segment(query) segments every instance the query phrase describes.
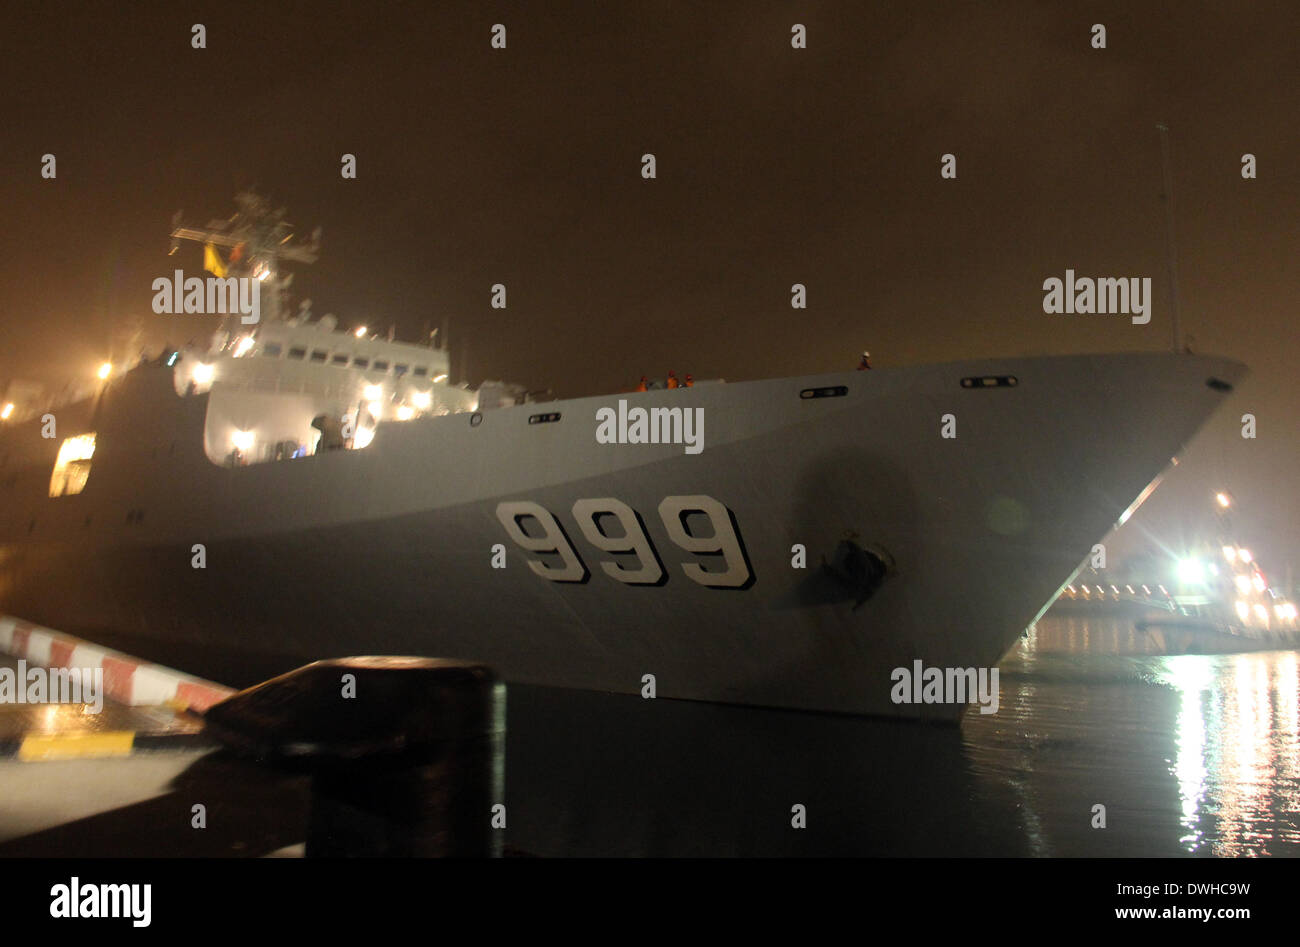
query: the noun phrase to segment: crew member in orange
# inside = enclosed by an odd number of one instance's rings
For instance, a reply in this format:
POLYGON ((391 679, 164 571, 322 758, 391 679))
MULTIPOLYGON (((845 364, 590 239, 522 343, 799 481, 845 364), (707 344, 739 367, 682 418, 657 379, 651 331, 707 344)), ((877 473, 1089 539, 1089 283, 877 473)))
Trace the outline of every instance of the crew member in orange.
POLYGON ((666 383, 666 387, 669 389, 675 389, 679 387, 679 383, 674 371, 669 370, 666 383))
POLYGON ((860 362, 856 370, 870 370, 872 367, 870 361, 870 356, 868 351, 863 351, 860 362))
POLYGON ((642 375, 639 383, 635 390, 639 392, 644 392, 648 390, 647 376, 642 375))
POLYGON ((693 378, 692 374, 688 373, 685 377, 685 387, 693 387, 693 378))

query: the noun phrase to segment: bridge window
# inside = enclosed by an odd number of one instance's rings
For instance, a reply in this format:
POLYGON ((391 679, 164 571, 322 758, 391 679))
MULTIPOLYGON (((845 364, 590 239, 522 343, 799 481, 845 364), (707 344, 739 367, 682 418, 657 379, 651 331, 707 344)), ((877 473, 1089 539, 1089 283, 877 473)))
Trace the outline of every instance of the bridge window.
POLYGON ((365 357, 356 357, 353 361, 353 367, 360 369, 367 369, 369 365, 369 359, 365 357))
POLYGON ((288 358, 293 359, 302 359, 306 356, 306 351, 305 347, 295 347, 290 348, 288 351, 288 358))
POLYGON ((262 354, 267 357, 279 358, 282 352, 282 347, 280 343, 268 343, 263 346, 262 354))
POLYGON ((373 370, 380 372, 387 372, 389 367, 389 362, 385 360, 375 360, 373 364, 373 370))
POLYGON ((96 436, 93 432, 65 439, 59 449, 50 484, 50 497, 57 497, 80 494, 83 490, 89 477, 96 436))
POLYGON ((403 376, 409 371, 409 365, 397 364, 394 367, 394 373, 398 378, 403 376))
POLYGON ((348 365, 349 357, 347 354, 337 354, 332 357, 333 365, 344 366, 348 365))
POLYGON ((427 366, 416 366, 413 372, 413 376, 418 377, 422 377, 427 376, 428 372, 427 366))
POLYGON ((310 360, 317 363, 323 363, 327 360, 328 352, 321 350, 313 350, 310 357, 310 360))

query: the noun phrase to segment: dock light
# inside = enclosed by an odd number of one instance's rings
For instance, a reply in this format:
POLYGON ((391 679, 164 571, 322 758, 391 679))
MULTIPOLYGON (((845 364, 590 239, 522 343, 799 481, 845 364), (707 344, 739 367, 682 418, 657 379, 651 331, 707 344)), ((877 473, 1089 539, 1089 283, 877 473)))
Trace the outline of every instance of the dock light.
POLYGON ((11 402, 5 404, 0 410, 0 420, 8 420, 12 415, 15 409, 15 405, 11 402))
POLYGON ((238 449, 245 452, 251 449, 255 441, 254 432, 238 430, 232 434, 232 444, 238 449))
POLYGON ((1236 561, 1237 555, 1235 548, 1230 546, 1222 546, 1222 552, 1226 560, 1230 562, 1236 561))
POLYGON ((404 421, 412 419, 415 414, 414 408, 408 405, 404 404, 397 407, 396 416, 399 421, 404 421))
POLYGON ((1256 604, 1254 607, 1255 614, 1261 621, 1268 622, 1268 615, 1266 607, 1262 604, 1256 604))
POLYGON ((353 444, 353 449, 362 449, 369 445, 372 441, 375 433, 373 428, 362 426, 358 426, 355 433, 353 444))
POLYGON ((367 404, 367 409, 371 416, 376 420, 380 420, 382 417, 382 404, 377 401, 372 401, 367 404))
POLYGON ((265 281, 270 277, 271 273, 270 268, 264 267, 256 274, 259 281, 265 281))
POLYGON ((1216 500, 1221 508, 1228 508, 1231 504, 1230 496, 1223 492, 1218 492, 1216 495, 1216 500))
POLYGON ((1202 583, 1205 578, 1205 567, 1198 559, 1188 558, 1179 560, 1177 567, 1177 572, 1180 582, 1187 584, 1202 583))
POLYGON ((1236 611, 1240 619, 1244 621, 1248 618, 1249 612, 1249 608, 1246 602, 1239 599, 1235 604, 1236 611))
POLYGON ((193 373, 194 380, 200 384, 207 384, 211 383, 214 377, 214 368, 211 364, 203 363, 197 363, 194 368, 193 373))
POLYGON ((383 391, 381 385, 367 385, 364 389, 364 396, 367 401, 377 401, 383 396, 383 391))
POLYGON ((1288 620, 1294 620, 1297 616, 1297 606, 1293 603, 1287 602, 1277 606, 1279 617, 1288 620))
POLYGON ((1237 588, 1240 593, 1245 594, 1249 593, 1250 589, 1250 580, 1245 576, 1239 575, 1235 577, 1235 583, 1237 588))
POLYGON ((1260 592, 1263 592, 1265 588, 1265 582, 1262 576, 1257 573, 1253 578, 1252 582, 1256 590, 1260 592))
POLYGON ((431 407, 432 397, 430 392, 416 392, 412 394, 412 400, 415 406, 422 410, 427 410, 431 407))
POLYGON ((1252 556, 1249 550, 1244 548, 1238 548, 1237 552, 1241 560, 1248 563, 1252 561, 1252 556))
POLYGON ((446 373, 435 376, 432 380, 435 382, 441 382, 445 381, 448 377, 446 373))
POLYGON ((254 339, 251 335, 247 335, 240 338, 234 349, 233 357, 242 357, 254 346, 254 339))
POLYGON ((364 326, 359 326, 354 330, 354 334, 356 338, 361 339, 365 337, 368 331, 367 327, 363 325, 364 326))
POLYGON ((112 364, 108 362, 104 362, 99 368, 97 372, 98 377, 102 380, 107 380, 112 372, 112 364))

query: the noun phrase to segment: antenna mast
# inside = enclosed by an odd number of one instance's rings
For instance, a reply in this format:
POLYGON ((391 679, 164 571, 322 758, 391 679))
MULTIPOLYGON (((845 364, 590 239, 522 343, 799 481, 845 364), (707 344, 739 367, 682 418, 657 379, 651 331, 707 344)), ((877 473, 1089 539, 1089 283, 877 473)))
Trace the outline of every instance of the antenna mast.
POLYGON ((1165 207, 1166 227, 1166 245, 1171 297, 1172 333, 1173 349, 1176 354, 1182 350, 1182 342, 1178 294, 1178 280, 1174 236, 1174 204, 1168 136, 1169 127, 1163 123, 1158 123, 1156 127, 1160 134, 1162 158, 1163 198, 1165 207))

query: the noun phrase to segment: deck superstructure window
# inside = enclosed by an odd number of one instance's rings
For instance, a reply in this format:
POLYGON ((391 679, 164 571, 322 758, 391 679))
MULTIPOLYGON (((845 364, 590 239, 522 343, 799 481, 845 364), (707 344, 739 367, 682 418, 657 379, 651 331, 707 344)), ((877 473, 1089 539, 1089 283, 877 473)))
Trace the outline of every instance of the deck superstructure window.
POLYGON ((389 362, 385 360, 375 360, 373 364, 373 370, 380 372, 387 372, 389 367, 389 362))
POLYGON ((332 357, 332 364, 340 366, 346 366, 349 361, 349 356, 345 354, 337 354, 332 357))
POLYGON ((413 377, 423 377, 427 376, 428 372, 427 366, 416 366, 413 372, 413 377))
POLYGON ((262 354, 266 357, 279 358, 282 352, 282 347, 280 343, 268 343, 263 347, 262 354))
POLYGON ((353 361, 353 367, 360 369, 367 369, 369 365, 369 359, 364 357, 356 357, 353 361))
POLYGON ((288 357, 292 359, 302 359, 306 356, 306 351, 305 347, 295 347, 290 348, 288 351, 288 357))
POLYGON ((396 364, 394 367, 394 374, 398 377, 404 376, 409 371, 409 366, 404 364, 396 364))
POLYGON ((313 350, 310 357, 310 360, 317 363, 324 363, 328 356, 328 352, 321 350, 313 350))
POLYGON ((95 445, 96 434, 91 433, 65 439, 59 449, 50 484, 50 497, 58 497, 78 494, 83 491, 89 476, 95 445))

